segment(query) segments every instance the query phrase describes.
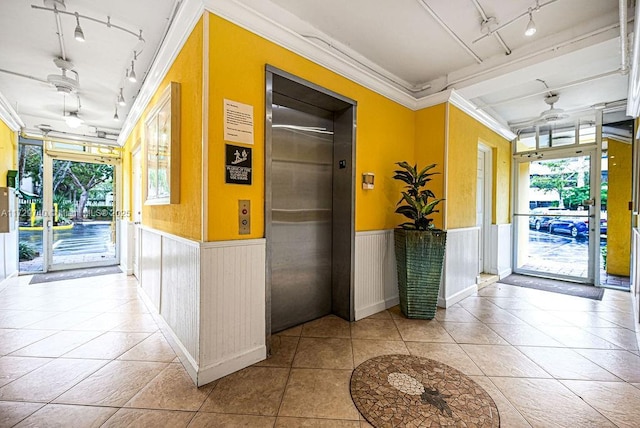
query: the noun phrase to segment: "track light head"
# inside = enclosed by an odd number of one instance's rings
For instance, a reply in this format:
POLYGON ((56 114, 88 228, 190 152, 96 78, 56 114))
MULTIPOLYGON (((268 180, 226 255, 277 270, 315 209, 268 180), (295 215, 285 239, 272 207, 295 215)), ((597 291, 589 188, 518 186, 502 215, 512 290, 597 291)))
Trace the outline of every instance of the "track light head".
POLYGON ((135 83, 137 80, 136 74, 134 68, 134 62, 132 59, 131 66, 131 70, 129 73, 127 77, 130 82, 135 83))
POLYGON ((534 35, 537 31, 536 26, 533 20, 531 10, 529 10, 529 18, 530 18, 528 23, 524 34, 529 37, 534 35))
POLYGON ((123 95, 123 88, 120 88, 119 97, 118 95, 117 103, 121 106, 125 106, 126 104, 126 102, 123 95))
POLYGON ((84 34, 79 22, 79 15, 76 11, 75 15, 77 24, 74 33, 74 37, 77 41, 82 42, 86 41, 85 40, 84 34))
POLYGON ((115 112, 113 118, 114 121, 118 121, 120 120, 119 118, 117 106, 115 108, 115 112))

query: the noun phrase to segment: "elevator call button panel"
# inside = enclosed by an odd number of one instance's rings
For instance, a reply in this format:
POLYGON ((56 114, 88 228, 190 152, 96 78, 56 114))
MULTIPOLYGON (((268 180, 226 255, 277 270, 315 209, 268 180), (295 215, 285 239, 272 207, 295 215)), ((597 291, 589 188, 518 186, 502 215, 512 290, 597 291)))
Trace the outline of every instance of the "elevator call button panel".
POLYGON ((239 200, 239 234, 242 235, 250 234, 250 200, 239 200))

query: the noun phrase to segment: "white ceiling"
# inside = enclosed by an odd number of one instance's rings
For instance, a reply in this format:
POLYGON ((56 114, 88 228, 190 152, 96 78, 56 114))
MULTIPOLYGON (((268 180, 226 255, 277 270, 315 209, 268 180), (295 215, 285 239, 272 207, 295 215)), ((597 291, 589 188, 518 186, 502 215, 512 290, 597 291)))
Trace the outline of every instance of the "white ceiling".
POLYGON ((177 0, 66 0, 66 11, 105 21, 110 17, 110 22, 137 34, 142 30, 143 43, 135 36, 103 24, 80 18, 80 22, 86 41, 82 43, 74 40, 75 16, 59 14, 66 59, 72 62, 79 77, 80 110, 76 96, 59 94, 46 80, 49 74, 62 74, 52 60, 63 56, 57 34, 56 18, 53 12, 33 8, 32 5, 51 8, 52 3, 41 0, 2 0, 0 5, 0 66, 0 92, 14 109, 28 130, 43 125, 65 132, 94 135, 96 129, 110 133, 118 133, 122 123, 113 120, 120 87, 128 104, 123 107, 118 106, 118 114, 121 119, 125 118, 164 35, 177 0), (63 119, 63 110, 74 111, 85 121, 85 125, 75 129, 69 128, 63 119), (134 56, 134 50, 140 52, 135 65, 138 82, 132 83, 125 79, 125 72, 134 56))
MULTIPOLYGON (((571 112, 580 112, 599 104, 626 99, 628 76, 620 72, 622 65, 619 0, 539 0, 539 11, 534 0, 187 0, 66 0, 66 10, 104 20, 110 15, 111 22, 136 32, 143 29, 144 49, 136 63, 136 73, 140 76, 148 69, 179 3, 201 2, 215 11, 219 5, 229 5, 258 15, 321 51, 326 52, 413 100, 419 107, 430 96, 451 88, 499 122, 516 127, 536 119, 549 106, 543 101, 548 87, 561 97, 554 107, 571 112), (482 26, 483 15, 495 19, 492 28, 512 22, 499 31, 502 43, 493 35, 485 36, 482 26), (538 31, 533 37, 524 37, 528 8, 533 8, 532 15, 538 31)), ((1 0, 0 8, 0 69, 33 77, 0 72, 0 92, 17 112, 28 129, 44 124, 61 131, 95 135, 95 129, 117 133, 124 122, 113 122, 116 97, 121 86, 129 103, 118 111, 123 120, 140 88, 142 78, 135 85, 125 81, 125 72, 139 43, 135 37, 104 25, 80 19, 87 41, 81 44, 73 39, 75 17, 60 15, 67 58, 73 62, 80 77, 81 115, 88 126, 72 130, 62 121, 63 97, 49 84, 41 82, 50 74, 59 73, 52 60, 61 55, 53 12, 32 9, 31 4, 44 6, 44 0, 1 0)), ((630 0, 628 14, 629 29, 633 27, 635 1, 630 0)), ((74 97, 66 96, 66 111, 77 108, 74 97)))

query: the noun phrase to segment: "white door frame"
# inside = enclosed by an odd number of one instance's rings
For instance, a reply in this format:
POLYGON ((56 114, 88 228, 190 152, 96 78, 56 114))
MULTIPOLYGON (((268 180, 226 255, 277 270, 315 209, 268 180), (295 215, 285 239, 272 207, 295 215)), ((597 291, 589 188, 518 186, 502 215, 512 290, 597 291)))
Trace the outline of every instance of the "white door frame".
MULTIPOLYGON (((522 153, 514 155, 513 168, 513 180, 514 196, 513 203, 514 227, 512 252, 513 272, 556 279, 592 284, 596 286, 600 286, 599 269, 600 264, 599 249, 600 199, 601 173, 601 137, 597 137, 597 144, 587 145, 580 147, 571 147, 547 150, 540 150, 535 158, 522 153), (551 160, 587 156, 590 160, 590 198, 594 203, 588 208, 589 224, 598 226, 590 226, 588 234, 588 273, 586 278, 549 273, 543 273, 518 268, 518 236, 519 230, 517 217, 529 217, 528 208, 526 213, 518 212, 519 201, 523 196, 518 193, 518 166, 522 163, 530 163, 540 160, 551 160)), ((598 130, 597 135, 601 133, 598 130)))
POLYGON ((132 160, 131 164, 132 168, 131 186, 132 194, 132 205, 133 235, 133 250, 132 265, 133 273, 136 278, 140 279, 139 259, 140 255, 140 227, 142 220, 141 212, 142 206, 142 153, 141 146, 139 145, 132 152, 132 160))
MULTIPOLYGON (((103 266, 120 265, 120 225, 118 221, 114 221, 115 257, 106 261, 101 261, 55 264, 53 258, 53 222, 54 218, 53 207, 53 160, 67 160, 75 162, 92 163, 99 163, 94 156, 80 153, 57 153, 47 149, 43 143, 43 206, 42 210, 43 224, 43 272, 103 266)), ((120 212, 120 199, 118 195, 122 193, 122 186, 118 177, 121 177, 121 163, 119 159, 110 159, 103 162, 114 166, 113 173, 114 215, 120 212)))
POLYGON ((478 152, 484 153, 484 190, 483 188, 484 199, 482 204, 483 214, 483 223, 479 225, 481 229, 480 234, 480 240, 479 245, 480 257, 482 261, 482 266, 479 266, 480 272, 490 272, 491 268, 491 264, 489 256, 491 253, 491 230, 493 207, 492 193, 493 185, 492 181, 493 173, 493 163, 492 159, 493 155, 491 148, 479 142, 478 147, 478 152))

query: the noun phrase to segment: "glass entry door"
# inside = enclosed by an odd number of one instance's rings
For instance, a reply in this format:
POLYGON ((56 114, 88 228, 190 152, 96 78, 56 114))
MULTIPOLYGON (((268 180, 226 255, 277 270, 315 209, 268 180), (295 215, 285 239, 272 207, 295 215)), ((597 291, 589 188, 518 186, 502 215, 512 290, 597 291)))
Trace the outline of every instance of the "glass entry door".
POLYGON ((600 183, 598 175, 600 169, 594 164, 596 159, 595 152, 581 151, 569 156, 551 158, 548 156, 532 158, 527 156, 517 160, 514 224, 515 241, 515 272, 594 284, 598 260, 595 256, 600 244, 600 228, 594 226, 599 224, 600 212, 600 198, 595 185, 600 183))
POLYGON ((57 270, 118 264, 115 198, 114 176, 115 168, 114 164, 81 161, 76 158, 70 159, 45 157, 45 175, 49 178, 45 196, 45 206, 49 207, 45 229, 49 239, 46 254, 47 270, 57 270))

